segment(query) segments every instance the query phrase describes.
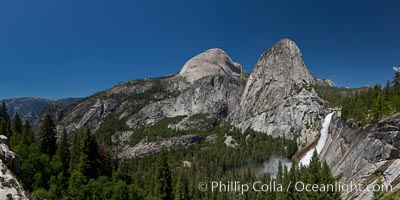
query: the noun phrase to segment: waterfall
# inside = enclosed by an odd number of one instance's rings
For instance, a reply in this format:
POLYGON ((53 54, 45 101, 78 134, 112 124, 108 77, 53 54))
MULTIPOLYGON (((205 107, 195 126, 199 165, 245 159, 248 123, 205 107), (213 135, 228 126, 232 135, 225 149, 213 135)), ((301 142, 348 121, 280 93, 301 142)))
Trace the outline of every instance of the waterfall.
POLYGON ((321 135, 315 148, 316 149, 312 149, 306 153, 306 155, 300 160, 299 165, 308 166, 311 160, 313 154, 315 150, 316 150, 318 154, 321 152, 326 142, 328 135, 329 128, 331 121, 332 117, 334 113, 332 112, 325 117, 322 127, 321 131, 321 135))

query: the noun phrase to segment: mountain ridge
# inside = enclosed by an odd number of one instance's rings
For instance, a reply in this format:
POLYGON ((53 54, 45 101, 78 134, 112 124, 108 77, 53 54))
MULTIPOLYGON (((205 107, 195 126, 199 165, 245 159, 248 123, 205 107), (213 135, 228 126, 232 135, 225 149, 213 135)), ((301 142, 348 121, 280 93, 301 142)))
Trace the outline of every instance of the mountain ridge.
MULTIPOLYGON (((400 165, 397 159, 400 157, 397 138, 400 134, 392 134, 394 123, 397 127, 400 116, 396 115, 384 120, 377 124, 370 124, 371 128, 353 127, 340 118, 340 108, 332 108, 317 90, 315 86, 335 88, 334 83, 327 79, 314 78, 305 64, 299 47, 291 39, 282 39, 262 53, 250 74, 245 73, 242 66, 234 61, 221 49, 210 49, 193 57, 185 63, 179 73, 162 77, 134 80, 120 83, 111 88, 73 102, 57 103, 51 100, 35 99, 25 99, 30 100, 43 101, 42 110, 35 113, 35 124, 39 124, 41 115, 36 113, 49 112, 54 115, 58 131, 65 129, 70 135, 88 127, 100 138, 115 149, 115 156, 121 159, 127 159, 152 155, 167 149, 189 148, 203 143, 211 144, 222 142, 229 148, 240 150, 240 136, 244 137, 241 145, 246 144, 248 139, 256 132, 271 136, 272 139, 292 139, 296 146, 295 150, 291 149, 291 153, 297 153, 311 149, 320 136, 320 131, 324 117, 328 112, 336 111, 327 141, 319 157, 325 159, 336 175, 345 174, 341 179, 346 182, 351 179, 360 182, 365 181, 364 177, 377 170, 374 166, 393 160, 396 162, 388 163, 390 170, 400 165), (205 134, 217 125, 221 125, 219 131, 225 131, 223 137, 205 134), (374 157, 367 157, 365 152, 370 150, 369 147, 373 147, 379 155, 373 153, 367 154, 374 157), (357 165, 357 172, 352 171, 350 166, 354 160, 357 165), (145 135, 149 129, 159 135, 145 135), (357 154, 364 157, 357 159, 357 154), (381 143, 385 147, 379 149, 381 143), (204 131, 203 135, 197 131, 204 131), (235 135, 235 131, 240 133, 235 135)), ((338 93, 353 94, 362 89, 352 91, 332 90, 338 93)), ((358 193, 348 196, 357 199, 363 199, 358 193)), ((18 110, 11 99, 9 109, 18 110)), ((395 174, 391 179, 397 180, 400 175, 395 174)), ((383 172, 390 173, 384 168, 383 172)))

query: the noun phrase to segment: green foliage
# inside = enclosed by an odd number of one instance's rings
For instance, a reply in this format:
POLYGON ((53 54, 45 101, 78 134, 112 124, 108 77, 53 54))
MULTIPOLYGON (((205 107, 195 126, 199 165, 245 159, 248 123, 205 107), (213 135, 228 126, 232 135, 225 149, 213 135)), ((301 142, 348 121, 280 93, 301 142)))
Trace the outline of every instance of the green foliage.
MULTIPOLYGON (((197 133, 205 137, 209 135, 217 135, 217 140, 214 145, 204 141, 197 145, 183 149, 171 149, 168 153, 168 163, 170 167, 172 176, 173 193, 176 199, 185 199, 188 195, 192 199, 204 199, 211 198, 212 195, 225 195, 223 194, 200 193, 197 187, 198 181, 203 180, 237 180, 245 182, 249 181, 242 171, 256 165, 260 165, 265 161, 273 157, 286 157, 290 158, 294 153, 297 145, 295 141, 283 138, 274 138, 268 135, 254 131, 248 130, 244 133, 229 126, 223 126, 217 125, 210 130, 201 132, 193 131, 178 133, 170 129, 171 135, 197 133), (238 145, 236 148, 227 147, 224 142, 224 138, 225 134, 232 136, 238 145), (188 161, 192 163, 192 167, 182 167, 182 161, 188 161)), ((125 174, 129 174, 132 178, 133 182, 140 186, 152 196, 159 196, 159 190, 154 188, 160 188, 158 177, 153 176, 159 172, 158 164, 162 158, 162 153, 147 156, 142 158, 141 157, 130 160, 122 161, 119 166, 119 170, 125 174)), ((163 131, 162 128, 156 129, 149 127, 145 135, 152 135, 157 136, 158 130, 163 131)), ((162 127, 164 127, 168 124, 166 121, 162 127)), ((158 138, 154 136, 154 141, 158 138)), ((165 119, 173 121, 173 119, 165 119)), ((164 133, 159 135, 163 136, 164 133)))
POLYGON ((327 185, 334 185, 338 178, 333 175, 326 162, 321 162, 318 157, 315 151, 308 167, 303 166, 299 167, 293 162, 292 167, 289 172, 284 166, 280 165, 279 170, 276 181, 278 184, 282 184, 283 188, 287 188, 287 190, 276 194, 276 199, 312 199, 335 200, 340 199, 340 191, 323 191, 313 192, 299 191, 295 189, 294 183, 301 182, 306 184, 327 185), (292 184, 289 186, 290 181, 292 184))
POLYGON ((383 89, 380 85, 376 85, 372 88, 370 88, 366 91, 356 93, 355 95, 344 98, 342 104, 342 118, 349 120, 353 120, 362 124, 365 124, 369 122, 377 121, 390 114, 400 111, 400 84, 399 86, 400 74, 396 70, 395 76, 392 82, 393 84, 392 86, 389 81, 388 81, 383 89))
POLYGON ((79 132, 75 132, 74 134, 73 132, 73 141, 71 149, 70 167, 69 170, 71 172, 77 169, 80 157, 81 149, 81 139, 80 135, 82 135, 83 134, 79 132))
MULTIPOLYGON (((374 191, 373 192, 373 196, 372 200, 378 200, 382 198, 384 196, 385 192, 382 190, 376 190, 374 191)), ((377 185, 382 188, 383 186, 382 174, 379 174, 377 179, 376 184, 377 185)))
POLYGON ((400 199, 400 189, 397 189, 397 190, 391 193, 387 194, 380 199, 382 200, 396 200, 400 199))
POLYGON ((71 152, 70 151, 70 146, 67 133, 66 130, 63 130, 63 133, 62 133, 58 143, 57 156, 59 157, 60 161, 62 164, 62 169, 64 173, 67 173, 70 165, 71 152))
POLYGON ((392 83, 394 88, 398 88, 396 89, 400 88, 400 71, 396 70, 395 71, 395 75, 394 75, 392 83))
POLYGON ((176 123, 183 119, 186 116, 176 116, 178 117, 168 118, 164 118, 152 126, 139 128, 134 130, 134 133, 129 144, 134 145, 141 141, 143 138, 147 138, 148 141, 154 141, 161 138, 167 138, 175 136, 183 135, 187 133, 186 131, 176 131, 169 128, 168 129, 168 125, 172 123, 176 123))
POLYGON ((4 135, 10 138, 12 133, 11 128, 11 123, 9 115, 7 111, 7 107, 6 106, 5 101, 3 101, 2 104, 0 112, 0 135, 4 135))
POLYGON ((53 194, 42 188, 40 188, 36 190, 31 194, 31 198, 34 200, 52 199, 54 199, 55 198, 53 194))
POLYGON ((18 134, 22 133, 22 122, 19 116, 18 112, 16 112, 13 120, 13 129, 14 133, 17 133, 18 134))
POLYGON ((342 107, 342 118, 349 120, 353 120, 362 124, 365 124, 373 121, 377 121, 390 114, 396 112, 400 110, 399 103, 400 98, 399 94, 395 92, 394 88, 389 85, 382 89, 378 84, 372 88, 370 88, 365 92, 356 93, 354 96, 348 97, 343 100, 342 107))
POLYGON ((22 141, 23 144, 27 146, 32 145, 30 144, 35 143, 35 135, 28 121, 25 121, 25 122, 22 128, 22 140, 18 140, 18 141, 22 141))
POLYGON ((69 181, 68 194, 71 200, 72 199, 77 199, 75 200, 85 199, 89 196, 89 192, 87 188, 85 186, 88 182, 87 176, 86 178, 83 173, 79 171, 76 171, 72 173, 70 178, 69 181))
MULTIPOLYGON (((97 178, 101 166, 111 169, 107 153, 103 149, 99 147, 95 138, 87 128, 83 132, 79 131, 74 134, 72 148, 70 145, 66 131, 61 134, 58 143, 55 143, 55 153, 51 154, 52 148, 43 148, 44 141, 52 141, 54 135, 55 139, 55 126, 51 119, 51 116, 47 115, 42 122, 41 132, 39 141, 35 140, 33 131, 28 122, 21 124, 16 113, 14 120, 14 132, 19 134, 13 134, 11 142, 12 150, 17 153, 22 162, 21 167, 23 171, 23 179, 19 180, 23 183, 25 189, 31 192, 31 199, 110 199, 115 200, 126 199, 130 200, 145 199, 147 195, 141 188, 131 182, 129 176, 126 174, 117 175, 115 171, 116 178, 111 180, 106 177, 101 177, 97 178), (123 180, 117 177, 125 177, 123 180), (103 153, 100 156, 99 152, 103 153)), ((0 120, 5 121, 4 117, 0 120)), ((3 112, 2 116, 6 116, 3 112)))
POLYGON ((352 89, 351 88, 339 87, 341 88, 335 87, 318 85, 314 85, 311 87, 313 87, 320 97, 326 101, 328 107, 340 107, 342 104, 343 100, 347 97, 355 95, 357 93, 363 92, 367 90, 369 88, 365 87, 352 89))
MULTIPOLYGON (((207 130, 178 131, 167 128, 169 124, 182 120, 184 116, 163 119, 153 126, 136 129, 132 137, 132 145, 145 138, 149 141, 156 141, 165 138, 189 134, 197 134, 203 138, 200 144, 188 147, 177 147, 166 152, 124 160, 117 160, 110 151, 115 145, 107 141, 115 132, 129 130, 123 122, 118 119, 118 114, 110 114, 94 135, 89 129, 79 130, 69 135, 64 131, 51 149, 43 148, 44 141, 51 141, 55 133, 55 126, 50 117, 46 116, 42 124, 39 141, 35 141, 34 134, 28 122, 24 123, 21 128, 19 139, 13 140, 12 148, 21 158, 24 175, 23 184, 31 192, 33 199, 169 199, 183 200, 188 199, 340 199, 337 193, 326 193, 314 194, 297 193, 290 187, 288 192, 279 193, 275 192, 261 193, 250 192, 243 195, 232 193, 223 193, 202 192, 198 190, 197 185, 200 181, 220 180, 224 182, 235 180, 245 183, 262 179, 265 183, 272 180, 268 174, 258 177, 251 171, 252 167, 260 165, 267 160, 277 157, 291 158, 297 150, 296 138, 290 140, 283 137, 274 138, 266 134, 248 130, 243 133, 230 126, 224 126, 217 124, 215 120, 204 115, 193 115, 188 120, 201 121, 210 126, 207 130), (235 148, 229 147, 224 143, 226 135, 232 136, 237 144, 235 148), (204 138, 214 134, 217 138, 215 143, 207 142, 204 138), (182 161, 188 161, 192 166, 183 166, 182 161), (68 138, 73 138, 71 146, 68 138), (42 140, 47 137, 51 139, 42 140)), ((285 166, 280 165, 278 176, 276 181, 286 186, 292 181, 300 180, 321 183, 332 182, 336 180, 332 175, 328 166, 325 162, 321 163, 315 156, 309 167, 298 168, 294 162, 291 171, 285 166)), ((153 83, 152 89, 139 95, 129 97, 132 101, 146 103, 157 99, 159 93, 168 93, 160 82, 158 85, 153 83)), ((17 138, 17 134, 13 134, 12 138, 17 138)))
POLYGON ((11 146, 16 145, 21 141, 24 140, 24 136, 22 130, 23 127, 22 122, 20 118, 18 113, 15 113, 15 115, 13 121, 13 133, 10 138, 10 140, 11 146))
POLYGON ((175 199, 180 200, 188 200, 192 199, 191 196, 189 188, 189 183, 186 177, 180 177, 180 179, 178 181, 176 188, 175 199))
POLYGON ((84 132, 83 140, 80 157, 79 162, 79 171, 85 176, 89 178, 97 178, 99 172, 100 158, 98 150, 98 145, 94 137, 88 128, 87 127, 85 131, 84 132))
POLYGON ((160 164, 159 175, 158 174, 159 188, 159 195, 161 199, 162 200, 173 200, 172 181, 171 172, 166 155, 164 154, 162 157, 160 164))
POLYGON ((69 198, 78 200, 83 199, 91 199, 95 200, 99 199, 116 200, 134 200, 145 199, 144 192, 135 185, 133 184, 128 184, 124 181, 120 180, 111 180, 107 177, 101 176, 96 179, 90 179, 87 183, 87 179, 79 172, 75 172, 71 177, 70 181, 69 194, 69 198))
POLYGON ((100 137, 104 138, 105 144, 109 146, 112 145, 118 145, 116 144, 112 144, 111 136, 117 132, 120 131, 126 131, 130 130, 129 128, 124 121, 119 119, 119 114, 117 113, 110 113, 101 124, 99 128, 96 130, 95 134, 100 137))
POLYGON ((46 114, 42 121, 40 130, 39 137, 40 146, 42 153, 48 154, 51 158, 55 153, 57 148, 56 143, 56 128, 52 118, 49 114, 46 114))

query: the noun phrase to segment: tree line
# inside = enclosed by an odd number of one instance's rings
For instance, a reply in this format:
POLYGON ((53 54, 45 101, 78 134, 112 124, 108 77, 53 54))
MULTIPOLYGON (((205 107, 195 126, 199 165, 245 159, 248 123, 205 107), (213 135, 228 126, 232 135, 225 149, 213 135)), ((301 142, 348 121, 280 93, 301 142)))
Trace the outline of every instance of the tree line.
MULTIPOLYGON (((210 135, 215 135, 217 139, 214 143, 203 140, 197 145, 166 150, 156 154, 128 159, 117 159, 112 150, 114 144, 110 144, 105 141, 107 131, 92 132, 88 127, 69 134, 64 130, 56 130, 56 126, 51 115, 47 114, 42 119, 39 132, 35 134, 28 121, 22 122, 17 112, 11 121, 6 111, 6 106, 3 102, 0 115, 0 133, 10 138, 10 147, 21 158, 23 175, 19 178, 31 199, 149 199, 175 200, 198 199, 288 199, 303 199, 306 194, 270 192, 266 193, 257 193, 252 191, 243 195, 232 193, 219 193, 207 191, 203 192, 198 189, 199 181, 219 180, 224 181, 237 180, 243 182, 259 180, 274 181, 284 184, 289 180, 303 180, 303 178, 316 183, 336 180, 331 174, 329 168, 318 160, 311 171, 311 166, 302 168, 294 167, 290 170, 284 167, 279 167, 280 171, 276 180, 266 174, 260 177, 252 170, 253 166, 260 165, 265 161, 274 157, 291 158, 297 150, 296 140, 283 137, 274 138, 266 134, 250 130, 243 133, 233 127, 214 123, 213 127, 206 131, 199 131, 173 132, 165 130, 168 123, 162 121, 154 126, 146 129, 133 130, 141 134, 136 135, 134 144, 147 136, 169 137, 174 135, 199 134, 204 138, 210 135), (234 148, 227 146, 224 142, 226 133, 232 136, 238 145, 234 148), (183 160, 191 164, 184 167, 183 160), (308 179, 318 174, 318 178, 308 179)), ((338 197, 334 194, 320 194, 321 196, 306 196, 310 199, 320 199, 324 197, 338 197)), ((113 122, 108 124, 111 131, 113 122)))
POLYGON ((373 87, 369 87, 367 91, 358 92, 354 95, 344 98, 342 102, 342 118, 346 120, 352 120, 361 124, 364 125, 371 122, 377 121, 388 115, 395 113, 400 111, 400 72, 396 71, 394 76, 392 82, 388 81, 384 87, 378 84, 373 87))

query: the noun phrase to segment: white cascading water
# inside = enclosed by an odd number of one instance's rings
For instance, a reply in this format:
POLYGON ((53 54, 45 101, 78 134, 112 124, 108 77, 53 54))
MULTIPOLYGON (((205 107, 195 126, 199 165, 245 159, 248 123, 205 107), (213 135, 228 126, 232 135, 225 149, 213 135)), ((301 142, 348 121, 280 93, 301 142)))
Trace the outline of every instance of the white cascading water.
POLYGON ((334 113, 332 112, 325 117, 322 127, 321 131, 321 135, 319 139, 315 149, 313 149, 307 152, 305 156, 300 160, 299 165, 308 166, 310 163, 312 157, 315 150, 316 149, 317 153, 320 154, 326 142, 328 134, 329 128, 331 121, 332 117, 334 113))

